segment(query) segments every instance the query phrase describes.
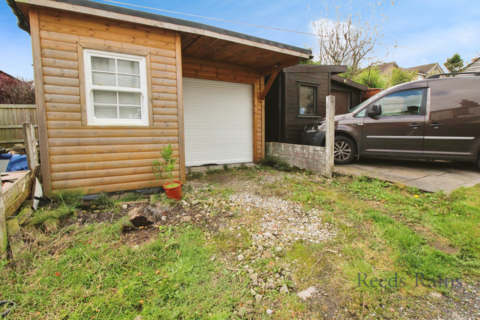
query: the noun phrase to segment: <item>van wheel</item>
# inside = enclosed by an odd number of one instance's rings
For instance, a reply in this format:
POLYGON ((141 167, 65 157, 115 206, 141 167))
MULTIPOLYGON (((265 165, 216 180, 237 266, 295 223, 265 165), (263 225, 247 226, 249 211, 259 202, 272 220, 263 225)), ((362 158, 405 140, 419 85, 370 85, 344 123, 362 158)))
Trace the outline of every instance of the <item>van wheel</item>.
POLYGON ((334 162, 337 164, 348 164, 352 162, 355 158, 357 150, 355 143, 350 139, 346 137, 342 136, 337 136, 339 137, 335 137, 334 150, 334 162))

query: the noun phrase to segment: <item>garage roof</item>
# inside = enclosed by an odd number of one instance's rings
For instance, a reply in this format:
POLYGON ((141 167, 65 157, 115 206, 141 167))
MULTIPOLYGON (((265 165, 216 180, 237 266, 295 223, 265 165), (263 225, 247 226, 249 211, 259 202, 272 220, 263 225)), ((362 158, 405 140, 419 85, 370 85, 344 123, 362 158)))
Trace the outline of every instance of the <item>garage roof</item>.
POLYGON ((183 55, 258 68, 270 68, 276 65, 283 65, 283 67, 296 64, 300 61, 310 59, 312 54, 311 50, 256 37, 196 22, 140 11, 87 0, 7 0, 19 20, 19 25, 22 20, 28 20, 14 7, 19 7, 26 16, 31 5, 70 11, 107 18, 152 26, 172 30, 182 34, 182 51, 183 55), (202 57, 196 54, 199 46, 204 47, 212 46, 211 50, 202 50, 202 57))

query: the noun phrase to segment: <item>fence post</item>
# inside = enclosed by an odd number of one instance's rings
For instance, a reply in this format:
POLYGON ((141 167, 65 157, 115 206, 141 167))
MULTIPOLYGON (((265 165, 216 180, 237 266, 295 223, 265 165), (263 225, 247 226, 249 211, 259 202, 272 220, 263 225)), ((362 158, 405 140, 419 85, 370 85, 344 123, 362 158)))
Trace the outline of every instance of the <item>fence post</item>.
POLYGON ((8 242, 7 237, 6 219, 5 206, 4 206, 2 190, 1 183, 2 185, 1 179, 1 175, 0 178, 0 259, 2 256, 6 251, 8 242))
POLYGON ((335 119, 334 121, 335 113, 335 97, 331 95, 326 97, 326 141, 325 145, 326 149, 325 158, 325 176, 331 178, 334 164, 334 149, 335 133, 334 135, 335 129, 335 119))
POLYGON ((28 166, 30 170, 34 170, 37 165, 39 164, 38 160, 37 147, 37 143, 36 141, 34 125, 30 122, 26 122, 24 123, 23 124, 23 128, 25 140, 25 148, 27 156, 28 166))

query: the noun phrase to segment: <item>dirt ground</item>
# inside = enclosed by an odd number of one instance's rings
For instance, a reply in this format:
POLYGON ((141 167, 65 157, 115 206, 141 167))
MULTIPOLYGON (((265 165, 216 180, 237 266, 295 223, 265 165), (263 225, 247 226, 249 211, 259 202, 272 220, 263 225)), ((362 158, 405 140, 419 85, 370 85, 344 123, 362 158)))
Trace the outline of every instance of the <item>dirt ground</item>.
MULTIPOLYGON (((341 266, 350 258, 347 249, 355 245, 355 232, 366 237, 372 231, 370 223, 357 224, 341 214, 336 215, 327 214, 319 207, 306 202, 296 202, 288 199, 293 197, 288 180, 329 186, 332 182, 320 177, 297 173, 289 173, 267 170, 252 170, 243 172, 219 172, 196 177, 187 183, 184 200, 179 202, 147 202, 128 203, 112 209, 98 206, 79 209, 75 217, 68 220, 64 224, 111 223, 125 217, 134 207, 145 211, 154 212, 155 220, 141 227, 125 226, 120 243, 136 248, 154 240, 160 232, 165 232, 170 227, 182 227, 186 225, 194 225, 204 230, 206 243, 218 245, 218 254, 211 258, 221 260, 227 270, 244 271, 250 279, 249 289, 253 297, 235 310, 236 315, 254 319, 259 315, 253 305, 273 291, 295 295, 310 288, 315 288, 314 293, 302 302, 305 308, 301 315, 308 319, 476 319, 480 319, 480 285, 473 281, 460 288, 456 288, 447 295, 430 290, 417 297, 405 293, 389 294, 376 303, 366 303, 359 298, 341 266)), ((446 242, 431 243, 436 249, 449 254, 455 254, 459 251, 446 242)), ((276 299, 270 306, 272 313, 290 314, 283 306, 284 300, 276 299)), ((376 201, 368 201, 367 206, 380 207, 383 203, 376 201)), ((338 176, 337 180, 346 184, 352 178, 338 176)), ((417 234, 425 234, 429 231, 416 228, 417 234)), ((292 317, 296 317, 295 313, 290 313, 292 317)))

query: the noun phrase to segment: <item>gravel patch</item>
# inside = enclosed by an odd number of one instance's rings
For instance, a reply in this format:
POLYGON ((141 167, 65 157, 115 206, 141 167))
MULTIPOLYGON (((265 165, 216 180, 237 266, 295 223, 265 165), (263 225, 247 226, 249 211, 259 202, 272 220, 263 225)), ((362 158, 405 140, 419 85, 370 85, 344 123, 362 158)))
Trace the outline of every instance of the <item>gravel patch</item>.
POLYGON ((286 245, 290 245, 299 240, 315 243, 333 239, 337 234, 332 225, 328 223, 323 223, 320 216, 322 212, 317 209, 313 209, 307 212, 303 210, 299 204, 274 197, 264 197, 246 193, 231 195, 230 200, 235 203, 237 207, 247 212, 256 211, 263 213, 263 217, 259 217, 261 230, 257 233, 252 235, 252 241, 271 247, 279 242, 286 245))

